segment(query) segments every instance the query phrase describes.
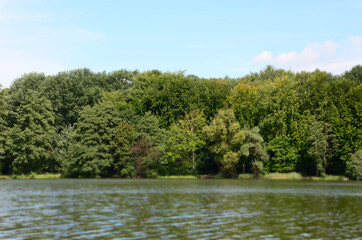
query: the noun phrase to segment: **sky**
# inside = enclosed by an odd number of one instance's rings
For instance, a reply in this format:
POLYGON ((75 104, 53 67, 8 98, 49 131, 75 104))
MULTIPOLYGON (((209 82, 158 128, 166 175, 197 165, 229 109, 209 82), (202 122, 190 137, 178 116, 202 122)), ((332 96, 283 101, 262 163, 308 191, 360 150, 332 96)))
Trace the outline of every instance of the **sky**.
POLYGON ((188 0, 177 1, 145 0, 76 0, 0 0, 0 84, 4 87, 9 87, 13 80, 31 72, 41 72, 50 75, 63 71, 86 67, 96 72, 101 71, 111 72, 122 69, 145 71, 155 69, 172 72, 181 71, 201 77, 241 77, 252 72, 257 72, 269 65, 293 71, 313 71, 317 68, 336 74, 340 74, 358 64, 362 65, 362 1, 305 0, 301 1, 276 1, 188 0))

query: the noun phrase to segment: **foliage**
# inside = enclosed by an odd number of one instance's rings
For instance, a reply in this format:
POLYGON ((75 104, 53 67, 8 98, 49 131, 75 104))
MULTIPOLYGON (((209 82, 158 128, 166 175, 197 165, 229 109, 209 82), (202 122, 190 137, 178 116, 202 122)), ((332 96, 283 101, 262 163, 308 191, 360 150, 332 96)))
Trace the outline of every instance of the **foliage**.
POLYGON ((107 176, 110 174, 110 170, 113 163, 113 150, 111 147, 111 141, 113 141, 115 134, 115 130, 119 122, 119 118, 111 103, 104 101, 92 106, 94 107, 86 106, 80 113, 80 117, 74 128, 74 143, 70 146, 69 153, 69 159, 64 165, 66 172, 71 175, 76 176, 94 177, 95 176, 107 176))
POLYGON ((330 127, 327 123, 315 120, 311 122, 308 140, 310 146, 308 150, 308 154, 314 159, 316 167, 316 176, 318 176, 319 172, 323 172, 323 174, 326 174, 327 161, 328 155, 333 149, 334 140, 334 136, 331 131, 330 127))
POLYGON ((28 73, 15 80, 10 88, 0 89, 0 173, 5 174, 25 174, 34 177, 41 172, 58 172, 60 167, 69 176, 92 177, 122 176, 127 177, 153 177, 157 175, 206 174, 236 178, 240 173, 258 175, 270 172, 282 175, 300 171, 304 176, 319 175, 325 178, 336 175, 345 175, 356 180, 360 175, 360 153, 362 145, 362 103, 361 66, 359 65, 339 76, 321 71, 295 73, 268 66, 260 71, 235 79, 228 78, 207 79, 179 72, 171 73, 154 70, 141 73, 137 71, 93 72, 86 68, 63 72, 50 76, 40 73, 28 73))
POLYGON ((347 167, 346 171, 347 175, 353 179, 357 179, 358 180, 362 178, 362 150, 359 150, 353 154, 350 161, 347 163, 347 167))
POLYGON ((182 161, 181 165, 187 169, 195 172, 196 170, 197 151, 201 149, 205 144, 202 133, 202 129, 206 124, 205 119, 202 113, 196 110, 193 110, 187 114, 183 120, 179 120, 179 124, 173 124, 169 131, 169 138, 167 143, 168 155, 168 164, 179 161, 182 161))
POLYGON ((12 164, 15 173, 28 173, 32 171, 40 171, 51 165, 49 160, 51 159, 55 134, 54 123, 54 115, 50 101, 43 97, 37 97, 33 95, 26 95, 13 113, 17 116, 11 129, 10 136, 12 140, 11 151, 14 160, 12 164))
POLYGON ((134 126, 124 121, 121 121, 115 131, 114 137, 110 143, 114 152, 114 158, 115 160, 113 164, 115 169, 117 173, 124 177, 135 177, 135 166, 134 161, 131 154, 131 147, 134 140, 135 139, 134 126))
POLYGON ((280 179, 287 180, 299 180, 303 179, 303 177, 300 173, 294 172, 290 172, 288 173, 269 173, 263 176, 263 179, 280 179))
POLYGON ((173 123, 182 118, 189 109, 190 106, 189 101, 191 94, 190 90, 191 86, 190 78, 185 76, 182 72, 174 73, 162 73, 156 70, 151 71, 140 74, 135 79, 135 85, 131 92, 131 101, 137 113, 143 115, 148 111, 160 118, 160 125, 163 127, 168 127, 173 123))
POLYGON ((143 137, 142 136, 131 148, 131 152, 135 162, 135 168, 136 176, 139 177, 156 177, 157 175, 156 169, 157 169, 158 162, 160 161, 161 153, 162 152, 158 151, 156 147, 152 146, 151 141, 147 139, 149 138, 143 137))
POLYGON ((239 158, 238 153, 239 147, 242 142, 244 138, 244 133, 241 131, 239 123, 237 122, 233 112, 231 109, 226 110, 220 109, 218 113, 212 121, 210 125, 204 127, 203 132, 208 138, 210 142, 210 151, 214 153, 218 162, 222 172, 226 175, 230 176, 234 176, 236 173, 236 169, 239 158))
POLYGON ((285 136, 278 136, 271 140, 268 144, 267 148, 269 152, 271 159, 268 164, 269 171, 283 173, 296 171, 297 160, 299 159, 298 153, 296 148, 292 146, 290 137, 285 136))
POLYGON ((255 127, 251 129, 244 129, 244 139, 240 148, 239 153, 242 158, 243 166, 243 173, 244 171, 245 165, 251 165, 252 172, 257 176, 262 173, 264 168, 264 164, 269 158, 269 157, 263 144, 264 141, 262 137, 259 133, 259 127, 255 127))

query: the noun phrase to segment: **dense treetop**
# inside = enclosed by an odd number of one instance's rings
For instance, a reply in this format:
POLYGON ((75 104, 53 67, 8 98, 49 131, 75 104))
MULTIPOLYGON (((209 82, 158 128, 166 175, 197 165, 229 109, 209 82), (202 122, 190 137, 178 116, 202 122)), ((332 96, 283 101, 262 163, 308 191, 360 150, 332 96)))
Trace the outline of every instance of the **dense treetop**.
POLYGON ((156 70, 144 72, 122 70, 109 73, 95 73, 87 69, 80 69, 49 76, 40 73, 29 73, 15 80, 11 86, 0 90, 0 173, 5 174, 17 174, 35 172, 63 172, 66 176, 103 177, 150 177, 173 174, 220 174, 226 177, 234 177, 241 173, 264 174, 270 172, 299 172, 305 175, 341 174, 353 178, 361 177, 362 121, 362 66, 358 65, 339 76, 320 71, 295 73, 269 66, 257 73, 251 73, 241 78, 206 79, 180 72, 170 73, 156 70))

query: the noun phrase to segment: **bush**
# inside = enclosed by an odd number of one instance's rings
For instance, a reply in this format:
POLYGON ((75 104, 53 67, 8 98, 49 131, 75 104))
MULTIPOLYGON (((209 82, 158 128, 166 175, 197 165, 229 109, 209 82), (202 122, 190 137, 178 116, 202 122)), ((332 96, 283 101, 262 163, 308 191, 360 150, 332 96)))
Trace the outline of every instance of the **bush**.
POLYGON ((264 179, 276 179, 293 180, 299 180, 303 178, 301 174, 299 173, 293 172, 289 172, 291 173, 270 173, 263 176, 264 179))
POLYGON ((254 179, 254 175, 252 174, 239 174, 238 177, 238 179, 254 179))

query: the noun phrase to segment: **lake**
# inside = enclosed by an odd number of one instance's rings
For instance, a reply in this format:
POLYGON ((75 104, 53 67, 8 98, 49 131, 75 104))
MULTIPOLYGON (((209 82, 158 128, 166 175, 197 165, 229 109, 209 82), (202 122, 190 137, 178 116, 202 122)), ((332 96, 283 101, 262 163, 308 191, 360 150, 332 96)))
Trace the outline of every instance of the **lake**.
POLYGON ((228 180, 206 179, 189 180, 147 179, 134 180, 116 179, 56 179, 52 180, 0 180, 0 239, 362 239, 362 182, 288 181, 268 180, 228 180))

